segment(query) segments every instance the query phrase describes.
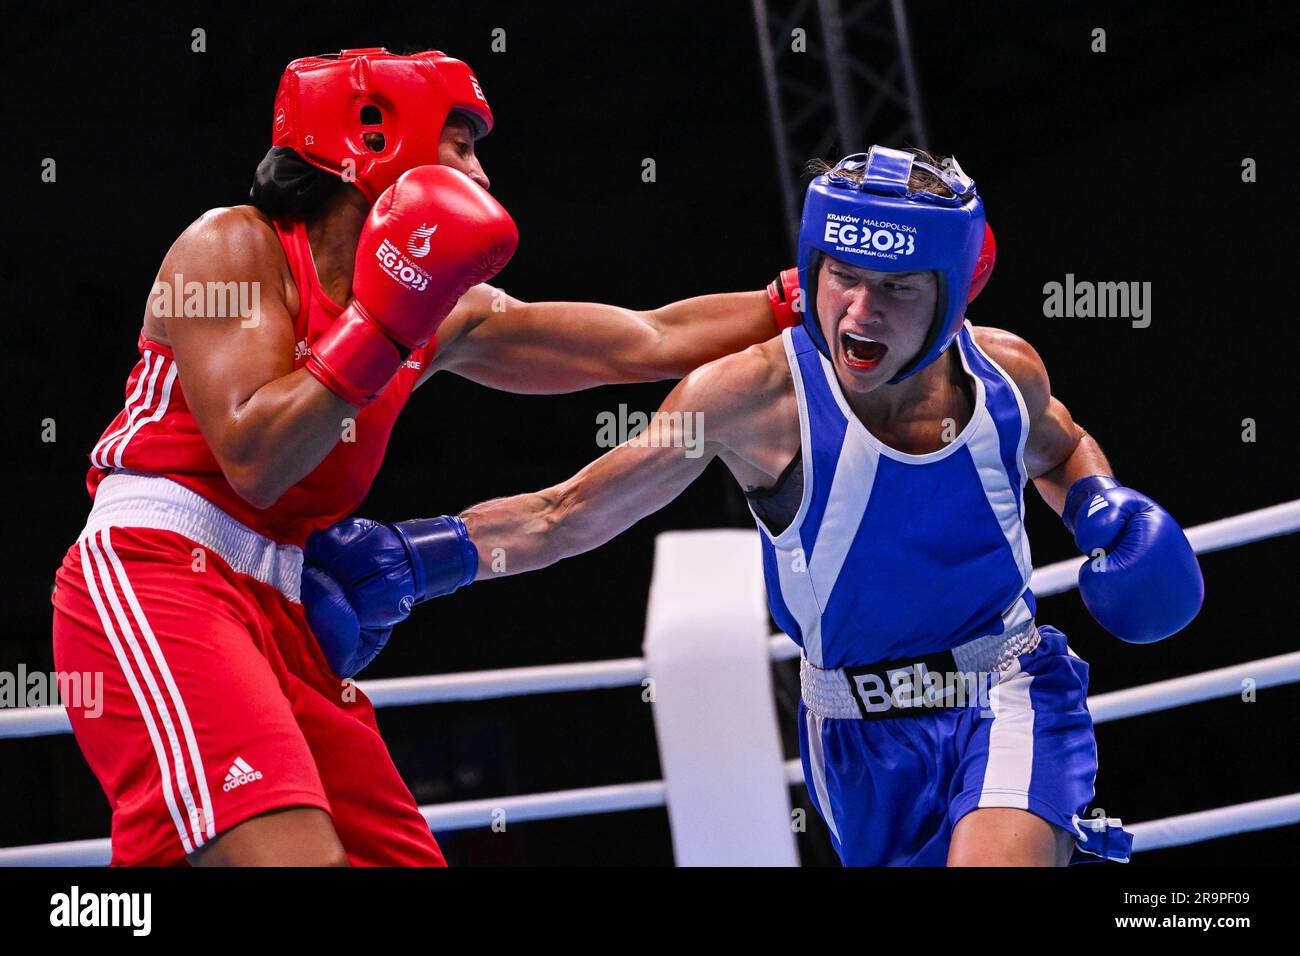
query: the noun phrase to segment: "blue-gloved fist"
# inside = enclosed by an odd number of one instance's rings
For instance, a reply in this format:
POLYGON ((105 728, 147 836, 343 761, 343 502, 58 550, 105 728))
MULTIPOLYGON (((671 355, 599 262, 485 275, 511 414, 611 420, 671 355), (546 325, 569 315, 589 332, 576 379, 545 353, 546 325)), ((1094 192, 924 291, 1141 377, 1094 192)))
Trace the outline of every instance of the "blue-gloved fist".
POLYGON ((348 597, 362 626, 389 626, 399 623, 409 615, 416 594, 415 571, 405 539, 393 525, 383 524, 364 518, 348 518, 310 536, 305 551, 304 567, 322 571, 334 580, 348 597))
POLYGON ((460 518, 442 517, 387 524, 351 517, 311 536, 306 545, 301 594, 309 624, 331 668, 339 677, 351 677, 368 665, 386 644, 393 626, 406 619, 415 603, 452 592, 475 577, 478 564, 477 552, 460 518))
POLYGON ((345 592, 329 574, 318 568, 304 567, 301 590, 308 623, 332 671, 341 678, 353 677, 367 666, 383 648, 391 634, 392 627, 362 627, 345 592))
POLYGON ((1178 632, 1194 618, 1203 604, 1204 584, 1195 552, 1176 520, 1152 499, 1105 476, 1081 479, 1070 492, 1064 517, 1073 528, 1077 547, 1089 558, 1079 570, 1079 591, 1092 616, 1115 636, 1131 643, 1153 643, 1178 632))

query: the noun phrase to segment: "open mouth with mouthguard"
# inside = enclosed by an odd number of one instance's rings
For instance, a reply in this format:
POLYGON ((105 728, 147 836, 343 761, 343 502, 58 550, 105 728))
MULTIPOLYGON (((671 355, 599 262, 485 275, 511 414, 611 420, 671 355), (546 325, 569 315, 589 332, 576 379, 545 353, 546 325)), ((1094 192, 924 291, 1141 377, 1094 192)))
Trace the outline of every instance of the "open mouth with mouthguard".
POLYGON ((851 368, 864 371, 873 369, 879 365, 888 351, 887 345, 855 332, 845 331, 841 333, 840 342, 846 364, 851 368))

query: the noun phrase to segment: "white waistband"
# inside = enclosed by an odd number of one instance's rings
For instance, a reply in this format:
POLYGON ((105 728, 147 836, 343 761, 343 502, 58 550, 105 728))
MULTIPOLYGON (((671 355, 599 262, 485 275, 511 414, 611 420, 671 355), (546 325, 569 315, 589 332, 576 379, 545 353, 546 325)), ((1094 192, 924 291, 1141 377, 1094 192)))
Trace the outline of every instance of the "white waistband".
POLYGON ((277 589, 291 602, 300 603, 300 586, 303 557, 302 549, 294 545, 278 544, 244 525, 198 494, 178 483, 162 476, 130 472, 113 472, 104 478, 97 488, 93 506, 80 537, 84 538, 106 527, 137 527, 169 531, 185 536, 223 559, 233 570, 277 589))
MULTIPOLYGON (((1031 651, 1038 646, 1041 637, 1033 619, 1009 633, 986 635, 951 649, 958 671, 964 674, 1001 674, 1021 654, 1031 651)), ((814 666, 804 656, 800 665, 801 695, 807 709, 818 717, 841 719, 861 719, 863 714, 850 677, 843 668, 825 669, 814 666)), ((936 655, 921 655, 928 658, 936 655)))

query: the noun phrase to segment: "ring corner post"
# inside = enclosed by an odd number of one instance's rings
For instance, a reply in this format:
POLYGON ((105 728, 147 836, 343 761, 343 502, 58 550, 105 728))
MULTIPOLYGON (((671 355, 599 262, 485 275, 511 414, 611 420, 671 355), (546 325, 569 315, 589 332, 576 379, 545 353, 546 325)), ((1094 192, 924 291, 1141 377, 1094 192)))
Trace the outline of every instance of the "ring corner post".
POLYGON ((794 866, 799 864, 772 687, 769 635, 759 548, 752 532, 733 530, 662 533, 657 539, 647 619, 645 649, 676 864, 683 866, 794 866))

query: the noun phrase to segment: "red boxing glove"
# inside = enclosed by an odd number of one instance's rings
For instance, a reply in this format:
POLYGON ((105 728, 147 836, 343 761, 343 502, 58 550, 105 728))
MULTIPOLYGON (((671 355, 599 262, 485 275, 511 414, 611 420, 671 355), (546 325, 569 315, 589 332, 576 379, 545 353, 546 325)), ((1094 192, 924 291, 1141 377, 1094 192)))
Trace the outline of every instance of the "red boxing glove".
POLYGON ((996 255, 996 243, 990 226, 986 223, 982 245, 972 277, 968 297, 968 304, 973 301, 985 286, 995 263, 996 255))
POLYGON ((517 229, 510 216, 488 193, 463 174, 444 166, 421 166, 407 172, 379 196, 364 224, 358 243, 353 281, 353 301, 325 333, 313 343, 306 368, 333 392, 352 404, 365 405, 388 384, 411 351, 426 344, 463 294, 474 285, 493 277, 509 261, 518 243, 517 229))
POLYGON ((799 325, 802 320, 803 305, 799 298, 798 271, 795 267, 783 271, 768 285, 767 290, 774 320, 779 331, 799 325))

